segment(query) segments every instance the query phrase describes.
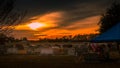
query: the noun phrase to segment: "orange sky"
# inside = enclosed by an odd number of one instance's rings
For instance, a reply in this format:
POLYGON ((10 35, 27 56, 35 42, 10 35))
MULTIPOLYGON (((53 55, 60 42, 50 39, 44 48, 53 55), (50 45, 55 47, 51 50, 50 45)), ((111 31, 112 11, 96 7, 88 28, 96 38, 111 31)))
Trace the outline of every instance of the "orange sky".
MULTIPOLYGON (((59 27, 60 24, 62 24, 58 22, 63 18, 63 15, 64 13, 62 12, 54 12, 46 14, 45 14, 41 16, 38 16, 40 15, 31 18, 29 18, 34 20, 31 20, 27 22, 26 22, 23 24, 16 26, 14 32, 13 31, 14 37, 19 38, 26 37, 30 40, 39 40, 37 39, 47 37, 52 38, 59 37, 65 35, 70 35, 83 34, 98 33, 95 31, 99 28, 97 24, 99 22, 100 16, 100 15, 93 16, 78 20, 79 21, 74 22, 71 24, 64 27, 63 25, 63 27, 59 27), (34 30, 32 29, 28 26, 31 23, 33 23, 36 22, 44 24, 45 25, 41 26, 38 28, 34 30)), ((64 21, 63 23, 65 23, 64 21)))

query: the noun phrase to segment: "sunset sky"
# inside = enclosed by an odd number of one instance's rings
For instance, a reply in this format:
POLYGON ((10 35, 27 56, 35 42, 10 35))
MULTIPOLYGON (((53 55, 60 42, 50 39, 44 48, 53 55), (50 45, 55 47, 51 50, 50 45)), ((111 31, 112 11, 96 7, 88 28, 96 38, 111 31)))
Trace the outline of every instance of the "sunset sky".
POLYGON ((98 28, 98 23, 100 19, 101 14, 105 12, 106 8, 108 8, 112 2, 112 0, 17 0, 15 8, 16 8, 20 10, 27 10, 27 14, 25 20, 20 25, 16 26, 15 25, 15 29, 13 33, 14 37, 19 38, 23 37, 27 37, 30 40, 36 40, 40 38, 45 38, 43 37, 51 38, 60 37, 64 35, 68 35, 85 34, 96 33, 96 31, 99 27, 98 28), (33 23, 40 23, 40 26, 39 24, 35 25, 39 27, 34 28, 33 23), (32 24, 33 28, 31 26, 32 24))

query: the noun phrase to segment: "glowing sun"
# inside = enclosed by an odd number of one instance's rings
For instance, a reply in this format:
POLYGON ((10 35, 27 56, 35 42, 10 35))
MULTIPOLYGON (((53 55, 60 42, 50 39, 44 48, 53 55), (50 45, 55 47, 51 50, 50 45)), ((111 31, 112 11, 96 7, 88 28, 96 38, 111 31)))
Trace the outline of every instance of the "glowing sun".
POLYGON ((39 28, 44 26, 44 24, 36 22, 34 22, 27 25, 32 29, 35 30, 39 28))

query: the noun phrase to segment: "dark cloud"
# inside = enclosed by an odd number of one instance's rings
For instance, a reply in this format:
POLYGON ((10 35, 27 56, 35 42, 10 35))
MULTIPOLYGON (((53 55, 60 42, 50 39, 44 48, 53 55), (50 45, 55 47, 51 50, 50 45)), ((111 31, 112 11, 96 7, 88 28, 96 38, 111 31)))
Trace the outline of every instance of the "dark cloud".
POLYGON ((28 19, 34 16, 42 15, 53 12, 57 12, 61 11, 64 12, 63 18, 61 18, 59 22, 55 22, 58 24, 58 28, 59 28, 63 27, 68 26, 77 21, 85 18, 88 17, 102 14, 106 9, 111 4, 112 0, 17 0, 16 4, 16 8, 22 9, 23 10, 27 10, 28 12, 28 19))
MULTIPOLYGON (((71 34, 72 30, 74 33, 74 30, 80 29, 84 28, 95 27, 95 25, 90 25, 92 24, 96 24, 97 22, 95 21, 90 21, 87 19, 87 21, 89 21, 90 22, 83 21, 81 23, 81 20, 86 20, 87 17, 88 18, 89 18, 93 20, 95 19, 90 17, 93 17, 98 16, 103 13, 105 12, 106 8, 110 7, 110 6, 113 1, 114 0, 16 0, 16 4, 15 8, 24 11, 22 10, 27 10, 27 16, 25 22, 34 21, 32 20, 41 19, 37 17, 43 17, 43 16, 51 13, 58 12, 58 13, 61 12, 63 13, 60 18, 56 18, 59 20, 54 23, 58 25, 56 26, 50 27, 42 29, 39 29, 39 31, 27 30, 18 30, 14 31, 14 34, 16 37, 17 38, 25 37, 30 38, 38 38, 38 36, 43 36, 43 37, 51 34, 47 32, 50 32, 55 34, 54 30, 55 30, 59 33, 56 35, 60 34, 62 35, 67 34, 65 35, 71 34), (61 33, 61 30, 65 30, 67 31, 62 31, 61 33)), ((119 2, 120 0, 115 0, 119 2)), ((98 21, 98 19, 96 20, 98 21)))

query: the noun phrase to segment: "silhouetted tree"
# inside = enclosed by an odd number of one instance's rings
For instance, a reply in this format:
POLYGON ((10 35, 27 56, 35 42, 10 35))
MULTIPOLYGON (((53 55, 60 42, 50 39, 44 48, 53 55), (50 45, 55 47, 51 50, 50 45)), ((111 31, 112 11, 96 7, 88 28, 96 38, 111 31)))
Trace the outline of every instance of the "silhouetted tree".
POLYGON ((17 11, 14 9, 15 5, 15 0, 0 0, 0 55, 4 54, 6 51, 6 45, 5 47, 6 43, 6 42, 10 41, 14 41, 14 38, 11 38, 6 35, 10 35, 8 34, 11 33, 12 29, 14 29, 14 26, 17 25, 22 22, 25 16, 26 12, 22 12, 21 10, 21 12, 17 11))
POLYGON ((2 34, 0 34, 0 55, 2 55, 6 52, 6 48, 5 43, 7 40, 8 39, 6 35, 2 34))
POLYGON ((25 37, 22 38, 23 41, 27 41, 27 38, 25 37))
POLYGON ((99 31, 101 33, 105 32, 109 29, 115 25, 120 22, 120 3, 114 2, 113 2, 110 8, 108 8, 104 14, 102 16, 99 23, 100 28, 99 31))
POLYGON ((11 32, 9 31, 14 28, 12 27, 18 24, 23 21, 24 15, 25 17, 26 12, 21 12, 14 10, 15 3, 14 5, 15 1, 16 0, 0 0, 0 33, 4 33, 4 35, 7 31, 7 34, 11 32))

